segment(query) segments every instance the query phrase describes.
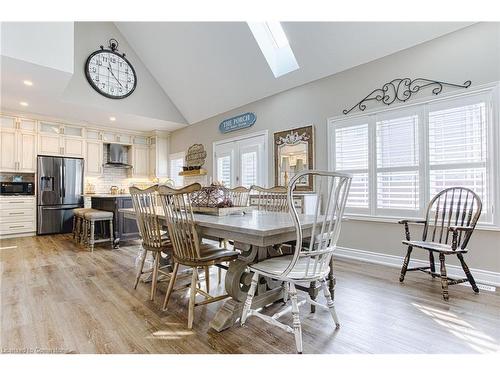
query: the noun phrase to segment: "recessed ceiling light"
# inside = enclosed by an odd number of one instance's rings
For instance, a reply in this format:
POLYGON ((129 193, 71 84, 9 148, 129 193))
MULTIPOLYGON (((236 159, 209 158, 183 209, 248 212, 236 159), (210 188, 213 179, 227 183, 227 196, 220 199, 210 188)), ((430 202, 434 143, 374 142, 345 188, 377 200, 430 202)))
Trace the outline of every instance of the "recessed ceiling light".
POLYGON ((26 107, 27 105, 28 107, 28 103, 23 101, 22 100, 19 104, 22 106, 26 107))
POLYGON ((116 118, 112 116, 108 119, 111 121, 115 121, 116 119, 116 118))
POLYGON ((27 86, 32 86, 33 84, 33 82, 29 80, 24 80, 23 83, 27 86))

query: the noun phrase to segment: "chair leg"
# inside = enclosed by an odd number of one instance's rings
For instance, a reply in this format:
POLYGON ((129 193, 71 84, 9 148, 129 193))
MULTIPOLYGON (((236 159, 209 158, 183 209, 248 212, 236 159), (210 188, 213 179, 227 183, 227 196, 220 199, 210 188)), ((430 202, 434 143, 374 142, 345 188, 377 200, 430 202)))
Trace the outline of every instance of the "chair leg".
POLYGON ((137 273, 134 285, 134 289, 136 289, 142 273, 144 266, 145 260, 147 256, 147 250, 144 249, 143 252, 141 259, 141 264, 137 273))
POLYGON ((174 287, 178 271, 179 265, 179 263, 175 263, 174 266, 169 283, 165 297, 163 305, 163 310, 166 310, 172 292, 174 287))
POLYGON ((407 254, 406 254, 401 271, 399 281, 402 282, 404 281, 405 275, 406 274, 409 263, 412 250, 412 246, 408 246, 407 254))
POLYGON ((210 270, 209 266, 207 266, 203 269, 205 269, 205 276, 206 292, 209 293, 210 293, 210 270))
POLYGON ((91 252, 93 252, 94 248, 95 240, 95 223, 96 222, 92 221, 90 223, 90 237, 89 244, 91 252))
POLYGON ((244 304, 241 318, 240 323, 240 325, 244 325, 248 315, 248 313, 251 307, 253 298, 256 290, 258 281, 259 275, 256 271, 252 278, 250 287, 244 304))
POLYGON ((339 320, 336 312, 335 305, 330 293, 326 280, 322 280, 322 286, 325 298, 327 303, 327 308, 328 306, 331 315, 336 326, 336 328, 339 328, 340 326, 339 320))
POLYGON ((465 273, 468 280, 471 285, 472 288, 475 293, 479 293, 479 288, 478 288, 474 279, 464 259, 462 254, 458 253, 457 256, 460 262, 464 272, 465 273))
POLYGON ((222 276, 222 269, 220 267, 216 267, 218 268, 218 279, 217 277, 218 283, 216 284, 220 285, 221 284, 222 276))
POLYGON ((445 262, 445 257, 444 253, 439 253, 440 267, 441 279, 442 289, 443 299, 447 301, 449 299, 448 288, 448 282, 446 269, 445 262))
POLYGON ((190 295, 188 311, 188 329, 192 329, 194 318, 194 312, 196 293, 198 274, 196 267, 193 268, 192 280, 191 284, 190 295))
POLYGON ((435 278, 435 274, 434 276, 435 270, 435 266, 434 255, 432 251, 429 251, 429 255, 430 269, 431 273, 432 272, 431 276, 433 277, 431 278, 435 278))
POLYGON ((111 249, 114 249, 114 239, 113 232, 114 234, 113 227, 113 219, 109 220, 109 225, 110 237, 111 249))
POLYGON ((299 312, 297 297, 297 292, 294 284, 290 282, 290 297, 292 305, 293 328, 294 332, 295 339, 297 352, 301 354, 303 350, 302 347, 302 335, 300 319, 299 312))
POLYGON ((155 298, 156 294, 156 290, 158 278, 158 272, 159 266, 160 254, 158 251, 155 255, 153 266, 151 293, 150 299, 152 302, 155 298))
POLYGON ((75 215, 73 215, 73 219, 72 232, 73 240, 75 240, 76 236, 76 220, 77 216, 75 215))

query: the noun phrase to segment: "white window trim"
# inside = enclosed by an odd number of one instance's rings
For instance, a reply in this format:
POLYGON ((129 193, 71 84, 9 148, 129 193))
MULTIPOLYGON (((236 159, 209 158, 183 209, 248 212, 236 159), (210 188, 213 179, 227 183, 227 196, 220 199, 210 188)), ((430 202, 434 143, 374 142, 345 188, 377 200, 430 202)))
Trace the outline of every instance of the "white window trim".
POLYGON ((264 154, 263 156, 264 160, 262 173, 264 184, 262 185, 268 186, 269 182, 269 166, 270 162, 269 157, 270 153, 269 130, 265 130, 225 139, 213 142, 212 149, 212 178, 215 180, 217 176, 217 171, 216 158, 215 151, 217 146, 232 142, 239 141, 260 136, 265 136, 265 141, 264 154))
MULTIPOLYGON (((382 115, 387 112, 401 111, 405 108, 413 108, 422 106, 422 111, 427 112, 428 105, 451 100, 470 97, 479 94, 486 94, 490 96, 489 105, 488 133, 491 135, 488 140, 489 153, 486 166, 494 173, 490 173, 490 184, 491 188, 490 197, 490 209, 492 213, 492 223, 478 223, 477 228, 483 230, 500 230, 500 93, 500 82, 490 83, 491 84, 480 85, 466 92, 456 91, 441 95, 437 98, 425 98, 416 100, 410 104, 406 103, 395 105, 390 108, 380 108, 347 116, 335 116, 327 119, 327 143, 328 169, 333 170, 335 163, 335 129, 339 126, 349 126, 360 122, 361 118, 371 118, 371 121, 376 121, 376 115, 382 115)), ((397 215, 389 212, 376 215, 373 205, 376 201, 374 196, 376 189, 370 188, 369 210, 352 211, 346 215, 346 218, 365 221, 394 222, 405 217, 405 210, 398 210, 397 215)), ((428 183, 430 170, 427 158, 428 154, 427 146, 428 117, 420 116, 425 123, 419 125, 419 142, 424 147, 419 147, 421 168, 419 178, 423 178, 428 183)), ((376 167, 375 152, 369 139, 370 170, 369 172, 370 186, 374 187, 376 176, 374 168, 376 167)), ((425 214, 425 209, 430 199, 428 185, 420 193, 420 212, 417 218, 422 218, 425 214)), ((369 128, 373 133, 376 128, 369 123, 369 128)), ((369 138, 374 134, 369 134, 369 138)))
POLYGON ((175 153, 169 154, 168 161, 168 174, 169 178, 172 178, 171 164, 171 160, 176 159, 183 159, 184 161, 185 156, 185 152, 179 152, 175 153))

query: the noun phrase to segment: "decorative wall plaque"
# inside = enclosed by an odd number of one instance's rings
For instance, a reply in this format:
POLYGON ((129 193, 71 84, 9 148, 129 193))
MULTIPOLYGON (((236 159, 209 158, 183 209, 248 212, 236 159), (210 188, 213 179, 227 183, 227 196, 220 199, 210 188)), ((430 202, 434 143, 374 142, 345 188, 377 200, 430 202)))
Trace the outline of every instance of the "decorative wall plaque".
POLYGON ((256 114, 248 112, 244 114, 227 119, 221 122, 219 126, 219 130, 223 133, 227 133, 233 131, 242 129, 247 128, 253 125, 256 121, 256 114))
POLYGON ((187 168, 188 170, 199 169, 202 167, 205 161, 207 154, 202 144, 195 144, 190 146, 185 157, 186 166, 183 168, 187 168))

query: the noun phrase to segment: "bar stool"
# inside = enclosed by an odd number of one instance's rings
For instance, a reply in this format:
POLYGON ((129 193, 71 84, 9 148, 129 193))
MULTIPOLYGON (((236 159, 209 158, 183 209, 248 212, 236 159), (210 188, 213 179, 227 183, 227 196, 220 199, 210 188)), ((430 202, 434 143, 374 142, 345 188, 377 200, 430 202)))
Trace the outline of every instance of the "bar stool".
POLYGON ((94 246, 97 243, 108 241, 110 241, 111 247, 112 248, 114 247, 113 228, 113 219, 114 217, 113 212, 92 209, 84 214, 84 235, 87 243, 90 248, 91 252, 93 252, 94 246), (104 221, 109 221, 109 227, 110 237, 96 240, 95 237, 95 223, 106 222, 104 221))
POLYGON ((90 208, 75 208, 77 209, 73 209, 73 228, 72 230, 73 240, 78 243, 82 240, 81 239, 83 232, 83 228, 84 214, 94 209, 90 208))

